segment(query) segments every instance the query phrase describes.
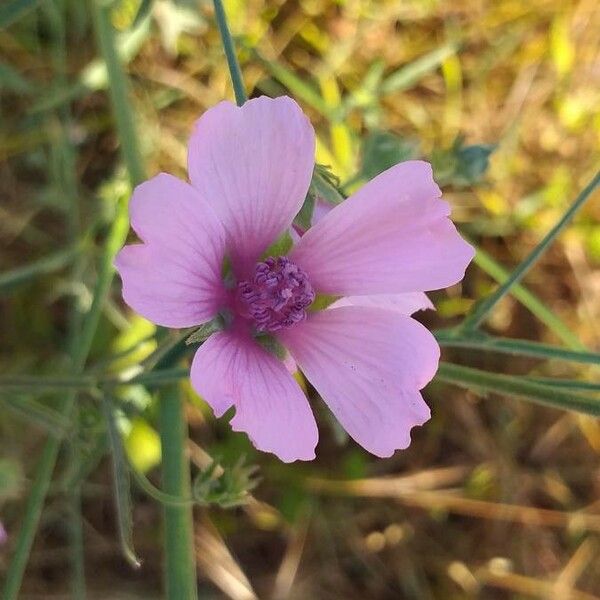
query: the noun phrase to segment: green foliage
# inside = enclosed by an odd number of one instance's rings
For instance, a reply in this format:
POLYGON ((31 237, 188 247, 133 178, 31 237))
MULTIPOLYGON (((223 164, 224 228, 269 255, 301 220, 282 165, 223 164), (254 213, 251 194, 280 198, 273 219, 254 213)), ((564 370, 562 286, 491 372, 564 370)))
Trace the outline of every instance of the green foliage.
POLYGON ((362 153, 362 161, 359 176, 367 180, 370 180, 382 172, 398 163, 417 157, 419 153, 418 144, 413 141, 404 139, 392 133, 383 131, 371 131, 365 138, 363 142, 362 153))
POLYGON ((220 314, 209 322, 203 324, 194 331, 185 341, 186 345, 201 343, 205 341, 213 334, 224 329, 225 325, 225 320, 220 314))
POLYGON ((489 166, 489 159, 496 146, 487 144, 471 145, 465 145, 463 138, 459 135, 449 149, 436 150, 432 153, 431 161, 437 182, 442 186, 451 185, 459 188, 472 186, 481 182, 489 166))
POLYGON ((316 202, 319 200, 326 202, 332 205, 336 205, 344 200, 344 196, 340 189, 340 180, 327 165, 316 164, 306 198, 301 209, 295 218, 294 222, 298 227, 304 231, 308 230, 312 224, 312 217, 316 202))
POLYGON ((0 7, 0 29, 10 26, 34 8, 41 0, 7 0, 4 6, 0 7))
POLYGON ((20 463, 15 460, 6 458, 0 458, 0 501, 3 501, 18 497, 23 485, 23 475, 20 463))
POLYGON ((192 489, 195 502, 201 505, 215 505, 225 508, 232 508, 246 503, 248 499, 248 494, 258 485, 259 481, 256 476, 259 467, 252 465, 247 465, 243 456, 232 465, 223 467, 215 460, 195 478, 192 489))

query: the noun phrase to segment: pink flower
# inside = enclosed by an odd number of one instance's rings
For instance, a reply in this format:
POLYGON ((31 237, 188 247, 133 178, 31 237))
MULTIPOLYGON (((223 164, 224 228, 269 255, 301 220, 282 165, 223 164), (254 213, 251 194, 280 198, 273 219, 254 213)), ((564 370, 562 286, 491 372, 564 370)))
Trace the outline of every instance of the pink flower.
POLYGON ((440 350, 433 336, 409 314, 430 304, 423 291, 445 288, 461 280, 474 250, 462 240, 449 218, 450 211, 433 179, 430 164, 418 161, 405 162, 388 169, 326 215, 299 239, 287 256, 263 258, 263 253, 291 224, 307 193, 314 166, 315 137, 311 124, 293 99, 260 97, 239 107, 223 101, 198 119, 189 144, 188 165, 190 184, 163 173, 137 187, 130 203, 131 224, 143 243, 123 247, 116 260, 126 303, 157 325, 178 328, 197 326, 224 312, 230 316, 228 328, 212 335, 196 352, 191 369, 192 384, 219 417, 234 405, 233 430, 246 432, 258 449, 275 453, 282 461, 312 460, 318 437, 316 423, 305 394, 279 358, 256 339, 270 336, 285 347, 351 437, 372 453, 384 458, 409 445, 411 428, 427 421, 431 413, 419 392, 436 374, 440 350), (316 312, 306 311, 317 293, 344 297, 339 306, 316 312), (229 276, 223 277, 225 259, 230 267, 229 276))

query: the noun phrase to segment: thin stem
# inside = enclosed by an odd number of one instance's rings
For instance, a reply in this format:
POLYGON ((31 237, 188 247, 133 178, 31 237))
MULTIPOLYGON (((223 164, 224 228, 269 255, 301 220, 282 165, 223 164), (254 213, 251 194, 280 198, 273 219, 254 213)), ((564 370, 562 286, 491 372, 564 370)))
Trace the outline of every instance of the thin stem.
MULTIPOLYGON (((110 20, 109 9, 92 0, 95 29, 102 54, 106 63, 109 79, 109 88, 123 155, 133 184, 137 184, 145 179, 145 172, 138 146, 134 115, 130 102, 128 81, 120 63, 116 49, 113 29, 110 20)), ((196 567, 193 540, 193 526, 192 507, 165 508, 165 553, 167 596, 169 600, 193 600, 197 597, 196 588, 196 567)), ((185 422, 182 403, 177 387, 173 385, 167 389, 160 400, 162 452, 163 468, 167 493, 185 497, 189 496, 189 465, 185 453, 185 422)))
MULTIPOLYGON (((521 284, 515 283, 510 291, 511 295, 523 305, 543 323, 560 339, 568 346, 574 349, 585 349, 583 345, 576 334, 551 310, 535 295, 527 288, 521 284)), ((494 279, 497 283, 502 284, 506 282, 510 273, 482 249, 478 247, 474 261, 480 268, 494 279)))
POLYGON ((436 376, 436 380, 454 384, 467 389, 485 393, 492 393, 508 395, 531 401, 538 404, 564 410, 571 410, 594 416, 600 416, 600 399, 548 385, 543 384, 528 378, 499 374, 445 362, 441 362, 436 376))
POLYGON ((110 6, 101 4, 98 0, 90 0, 92 7, 92 17, 98 45, 107 69, 110 95, 122 152, 132 182, 135 186, 145 180, 145 171, 139 147, 137 133, 130 103, 130 94, 128 78, 124 72, 117 52, 113 28, 110 21, 110 6))
MULTIPOLYGON (((12 560, 8 568, 2 600, 15 600, 18 596, 23 576, 48 490, 61 443, 61 439, 50 437, 46 442, 36 469, 30 494, 27 500, 22 527, 17 540, 12 560)), ((121 205, 112 225, 105 245, 91 307, 84 319, 82 331, 73 361, 75 374, 80 374, 85 364, 101 314, 101 309, 111 284, 114 272, 112 265, 114 257, 124 242, 128 227, 125 205, 121 205)), ((76 392, 69 392, 63 399, 58 410, 65 419, 71 415, 76 397, 76 392)))
MULTIPOLYGON (((61 133, 59 137, 58 149, 61 168, 60 169, 59 184, 68 203, 67 210, 67 222, 71 243, 75 246, 81 234, 80 211, 79 207, 76 158, 73 147, 68 138, 68 133, 72 127, 72 119, 70 107, 67 101, 57 111, 61 124, 61 133)), ((69 517, 69 541, 71 560, 71 584, 72 596, 78 600, 86 600, 86 589, 84 535, 82 505, 82 487, 79 481, 69 491, 68 497, 69 517)), ((66 7, 64 1, 44 4, 44 8, 52 24, 56 41, 56 51, 55 62, 58 86, 64 89, 68 87, 67 45, 66 40, 66 7)), ((82 321, 82 314, 79 309, 77 297, 73 297, 70 308, 68 339, 68 348, 74 367, 79 346, 82 321)), ((69 469, 75 472, 79 470, 81 459, 79 436, 79 406, 75 401, 72 412, 73 433, 67 446, 69 469)), ((84 268, 84 254, 80 254, 72 266, 70 275, 73 281, 77 281, 84 268)))
POLYGON ((600 184, 600 170, 579 195, 569 208, 545 237, 517 267, 497 290, 477 304, 472 313, 468 315, 459 327, 460 331, 473 331, 483 322, 494 307, 511 289, 514 285, 520 281, 539 259, 549 246, 574 216, 600 184))
MULTIPOLYGON (((164 506, 166 575, 167 598, 171 600, 195 600, 197 596, 193 531, 192 506, 164 506)), ((162 454, 163 489, 165 494, 181 498, 191 498, 191 487, 189 465, 184 449, 187 435, 183 410, 183 403, 178 386, 174 384, 164 390, 160 402, 160 427, 162 454)))
POLYGON ((241 106, 245 103, 247 99, 241 71, 237 58, 234 43, 229 28, 226 15, 223 4, 221 0, 213 0, 215 12, 215 16, 227 60, 237 105, 241 106))
POLYGON ((455 330, 442 330, 433 332, 441 346, 461 348, 480 351, 487 351, 518 356, 525 356, 543 359, 551 359, 598 365, 600 364, 600 353, 572 350, 527 340, 507 338, 500 338, 479 334, 480 335, 461 336, 454 333, 455 330))

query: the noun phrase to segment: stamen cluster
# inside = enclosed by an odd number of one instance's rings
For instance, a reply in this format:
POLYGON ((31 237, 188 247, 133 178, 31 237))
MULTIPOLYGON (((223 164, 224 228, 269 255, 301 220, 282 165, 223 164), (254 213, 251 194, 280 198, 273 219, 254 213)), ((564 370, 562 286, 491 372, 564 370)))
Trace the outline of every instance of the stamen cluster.
POLYGON ((305 272, 286 257, 269 257, 263 262, 257 263, 253 278, 238 283, 237 295, 242 314, 253 321, 257 330, 262 331, 272 332, 289 327, 305 319, 306 315, 306 308, 315 300, 315 293, 305 272))

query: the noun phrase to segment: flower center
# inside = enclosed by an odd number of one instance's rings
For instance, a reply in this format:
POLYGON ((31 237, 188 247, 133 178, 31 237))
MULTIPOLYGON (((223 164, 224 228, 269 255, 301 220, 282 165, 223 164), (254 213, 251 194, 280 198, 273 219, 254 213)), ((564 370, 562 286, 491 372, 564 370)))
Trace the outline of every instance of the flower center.
POLYGON ((238 283, 237 294, 240 310, 244 316, 253 320, 257 330, 273 332, 293 325, 303 320, 306 316, 306 309, 315 299, 314 291, 305 272, 286 257, 269 257, 263 262, 257 263, 253 278, 238 283))

